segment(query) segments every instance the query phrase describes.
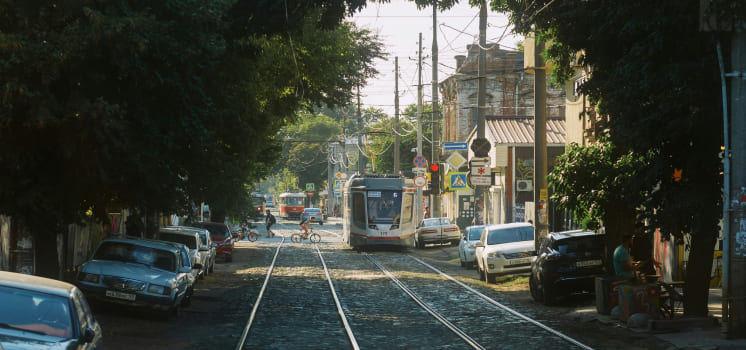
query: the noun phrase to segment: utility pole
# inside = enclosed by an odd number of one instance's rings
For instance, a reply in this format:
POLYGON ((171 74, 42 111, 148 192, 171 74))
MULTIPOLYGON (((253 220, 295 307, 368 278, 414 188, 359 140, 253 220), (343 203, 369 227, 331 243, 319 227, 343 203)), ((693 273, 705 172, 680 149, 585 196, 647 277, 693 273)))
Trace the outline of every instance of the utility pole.
POLYGON ((395 105, 394 135, 395 136, 394 149, 394 174, 399 174, 400 170, 400 147, 399 124, 399 102, 398 79, 399 72, 398 69, 398 55, 395 59, 395 97, 394 101, 395 105))
POLYGON ((363 147, 362 140, 364 126, 362 120, 361 107, 360 92, 360 88, 358 84, 357 89, 357 110, 358 132, 357 140, 358 150, 358 174, 364 174, 365 163, 363 159, 364 157, 362 150, 363 147))
POLYGON ((535 39, 535 49, 534 53, 535 71, 534 101, 535 107, 535 126, 534 159, 534 192, 535 234, 535 247, 537 252, 543 239, 548 233, 548 196, 546 175, 547 171, 546 110, 546 78, 545 63, 542 54, 544 50, 544 43, 538 41, 538 34, 535 39))
MULTIPOLYGON (((438 54, 437 31, 437 1, 433 5, 433 32, 432 55, 432 113, 431 117, 433 134, 432 155, 432 162, 436 164, 440 162, 440 131, 439 124, 440 120, 439 116, 438 99, 438 54)), ((437 194, 432 195, 431 209, 432 217, 441 217, 441 191, 439 187, 437 194)), ((433 185, 440 187, 440 183, 433 185)))
MULTIPOLYGON (((418 97, 417 112, 417 155, 422 157, 422 83, 422 33, 419 33, 418 60, 418 92, 417 99, 418 97)), ((416 212, 415 218, 417 223, 422 220, 423 214, 422 202, 423 198, 422 187, 417 187, 417 195, 415 208, 416 212)))
MULTIPOLYGON (((490 146, 485 137, 485 115, 486 85, 486 51, 485 53, 486 41, 487 10, 485 1, 481 1, 480 6, 479 33, 478 77, 477 119, 477 137, 472 143, 472 149, 474 152, 474 157, 488 157, 489 147, 490 146), (481 151, 476 145, 487 145, 481 151)), ((474 192, 475 211, 475 224, 485 224, 484 201, 484 189, 483 185, 476 185, 474 192)))

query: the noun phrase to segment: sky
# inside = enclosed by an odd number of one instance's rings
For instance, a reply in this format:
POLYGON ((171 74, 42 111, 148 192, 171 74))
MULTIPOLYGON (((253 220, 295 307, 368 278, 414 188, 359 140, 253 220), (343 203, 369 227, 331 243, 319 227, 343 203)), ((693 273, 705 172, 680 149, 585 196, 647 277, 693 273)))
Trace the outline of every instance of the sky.
MULTIPOLYGON (((361 89, 361 102, 363 110, 372 107, 381 109, 390 116, 394 116, 395 80, 395 56, 399 57, 399 98, 400 114, 408 105, 417 103, 417 85, 418 81, 417 66, 419 33, 422 33, 423 69, 422 73, 423 93, 423 103, 430 104, 432 100, 432 46, 433 29, 432 6, 419 11, 415 4, 406 0, 392 0, 388 3, 368 2, 367 8, 350 18, 359 27, 378 33, 380 39, 384 44, 384 50, 388 55, 387 60, 376 60, 375 64, 380 75, 369 81, 367 86, 361 89)), ((470 7, 467 0, 461 0, 459 4, 449 10, 437 13, 438 78, 441 82, 455 72, 455 55, 467 55, 467 45, 478 43, 479 25, 479 9, 470 7)), ((516 42, 523 41, 523 37, 512 34, 511 28, 507 28, 508 16, 488 10, 486 39, 488 44, 498 42, 503 49, 516 49, 516 42)))

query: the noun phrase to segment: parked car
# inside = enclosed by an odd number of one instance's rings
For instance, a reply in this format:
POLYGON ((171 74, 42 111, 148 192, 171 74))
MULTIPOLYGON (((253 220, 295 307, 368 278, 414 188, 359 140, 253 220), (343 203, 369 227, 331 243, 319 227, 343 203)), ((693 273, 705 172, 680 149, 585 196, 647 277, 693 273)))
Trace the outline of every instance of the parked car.
POLYGON ((209 231, 206 229, 194 227, 186 226, 177 226, 181 228, 196 230, 199 234, 201 239, 202 246, 200 247, 200 251, 207 255, 207 264, 204 268, 207 274, 214 272, 215 263, 217 254, 215 245, 213 246, 209 231))
POLYGON ((192 268, 201 269, 200 265, 190 266, 187 248, 182 244, 153 240, 142 240, 122 238, 104 239, 98 246, 90 259, 82 265, 77 276, 77 283, 89 300, 144 308, 161 312, 165 315, 178 312, 180 306, 184 303, 188 304, 192 277, 192 268))
POLYGON ((101 349, 103 338, 102 328, 92 313, 85 296, 79 288, 69 283, 42 277, 10 272, 0 271, 0 332, 0 349, 101 349))
POLYGON ((304 208, 301 214, 301 221, 302 221, 310 217, 314 217, 314 222, 318 223, 319 225, 323 225, 323 222, 324 218, 320 208, 304 208))
POLYGON ((553 304, 557 298, 580 292, 595 293, 595 277, 604 275, 605 235, 586 231, 567 231, 548 234, 541 243, 536 260, 531 265, 531 274, 528 282, 533 299, 548 305, 553 304))
POLYGON ((199 264, 203 267, 199 270, 193 269, 192 273, 196 278, 203 279, 207 273, 208 265, 208 254, 200 249, 202 245, 202 240, 199 233, 196 228, 182 228, 174 226, 160 228, 156 238, 160 240, 168 241, 185 244, 189 249, 189 255, 192 265, 199 264))
POLYGON ((190 226, 206 229, 210 232, 210 237, 215 248, 217 257, 225 259, 226 262, 231 262, 234 244, 234 241, 238 239, 238 234, 231 231, 230 227, 223 223, 213 222, 195 222, 190 224, 190 226))
POLYGON ((524 273, 530 271, 531 263, 535 257, 534 226, 528 223, 491 224, 484 228, 479 241, 475 243, 475 252, 480 279, 493 284, 497 275, 513 273, 524 273))
POLYGON ((475 243, 480 240, 481 234, 486 225, 475 225, 466 227, 460 239, 458 248, 459 254, 459 259, 462 267, 472 268, 476 264, 475 253, 475 243))
POLYGON ((430 218, 422 220, 416 227, 415 240, 415 244, 417 248, 424 248, 425 244, 432 243, 450 243, 455 246, 459 243, 461 235, 458 226, 452 223, 448 217, 441 217, 439 218, 430 218))

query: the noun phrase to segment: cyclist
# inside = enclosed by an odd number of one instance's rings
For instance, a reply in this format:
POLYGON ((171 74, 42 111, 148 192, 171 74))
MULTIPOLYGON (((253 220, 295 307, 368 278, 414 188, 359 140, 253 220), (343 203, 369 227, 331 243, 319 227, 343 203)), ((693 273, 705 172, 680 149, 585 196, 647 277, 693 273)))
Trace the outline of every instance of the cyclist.
POLYGON ((309 217, 302 220, 300 224, 302 231, 303 229, 303 234, 306 235, 308 234, 308 230, 311 228, 311 224, 314 220, 314 218, 313 216, 309 216, 309 217))

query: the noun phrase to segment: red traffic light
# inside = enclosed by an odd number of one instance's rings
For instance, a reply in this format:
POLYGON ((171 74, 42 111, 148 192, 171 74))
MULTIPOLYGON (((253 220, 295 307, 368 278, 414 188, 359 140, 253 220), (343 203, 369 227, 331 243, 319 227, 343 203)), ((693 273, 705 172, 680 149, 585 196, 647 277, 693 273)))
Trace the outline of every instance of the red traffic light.
POLYGON ((431 164, 429 168, 431 172, 438 172, 439 170, 439 164, 435 163, 433 164, 431 164))

